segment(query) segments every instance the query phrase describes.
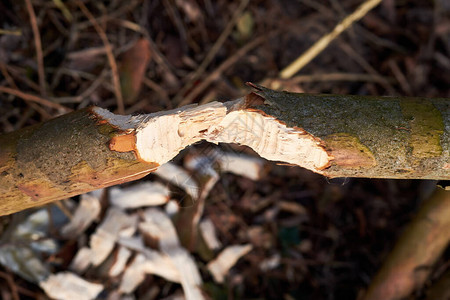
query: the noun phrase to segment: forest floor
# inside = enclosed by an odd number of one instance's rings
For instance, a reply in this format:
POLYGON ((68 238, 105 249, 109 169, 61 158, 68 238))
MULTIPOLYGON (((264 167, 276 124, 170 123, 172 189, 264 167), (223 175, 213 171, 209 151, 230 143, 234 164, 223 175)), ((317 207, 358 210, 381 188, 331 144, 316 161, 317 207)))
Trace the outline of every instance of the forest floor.
MULTIPOLYGON (((385 0, 337 38, 291 78, 281 79, 280 72, 360 5, 362 0, 297 0, 220 1, 200 0, 59 1, 27 0, 20 2, 7 0, 0 3, 0 133, 8 132, 41 122, 72 110, 94 105, 119 113, 134 114, 150 113, 190 104, 233 100, 249 92, 246 82, 260 83, 268 87, 298 92, 391 96, 450 97, 450 5, 448 1, 385 0)), ((257 158, 249 149, 235 146, 218 146, 201 143, 187 148, 172 162, 194 180, 190 186, 171 178, 152 174, 139 182, 126 184, 123 190, 148 181, 161 183, 170 190, 170 204, 157 206, 174 222, 183 249, 188 249, 201 277, 203 293, 213 299, 356 299, 362 295, 403 229, 436 183, 431 181, 364 179, 347 178, 331 180, 296 167, 280 165, 257 158), (223 282, 211 274, 207 266, 224 249, 232 245, 246 245, 249 250, 225 273, 223 282), (257 169, 257 176, 250 176, 235 166, 216 166, 227 153, 238 155, 257 169), (191 223, 196 233, 203 220, 212 225, 220 245, 205 247, 205 242, 187 229, 191 223), (208 158, 215 175, 199 175, 199 169, 188 167, 192 157, 208 158), (202 195, 192 196, 192 184, 202 195)), ((0 248, 16 247, 16 260, 0 254, 0 294, 3 299, 45 299, 48 291, 39 286, 40 276, 70 271, 89 282, 102 285, 99 299, 175 299, 186 293, 185 286, 148 272, 136 286, 126 292, 123 286, 124 275, 136 258, 136 251, 127 256, 120 272, 110 272, 125 245, 116 244, 103 262, 77 271, 73 261, 80 249, 85 248, 110 211, 111 188, 96 196, 101 208, 87 227, 73 235, 62 234, 58 227, 72 219, 82 197, 78 196, 48 207, 40 225, 47 224, 46 230, 33 227, 30 217, 39 209, 0 218, 0 248), (41 232, 38 240, 16 235, 18 226, 31 226, 30 232, 41 232), (45 270, 29 270, 19 262, 33 259, 45 270), (53 242, 47 252, 36 246, 40 242, 53 242)), ((450 251, 446 250, 432 271, 429 280, 412 295, 412 299, 424 298, 428 287, 449 267, 450 251)), ((122 211, 131 218, 145 218, 146 208, 127 208, 122 211)), ((147 237, 144 245, 153 249, 159 248, 147 237)))

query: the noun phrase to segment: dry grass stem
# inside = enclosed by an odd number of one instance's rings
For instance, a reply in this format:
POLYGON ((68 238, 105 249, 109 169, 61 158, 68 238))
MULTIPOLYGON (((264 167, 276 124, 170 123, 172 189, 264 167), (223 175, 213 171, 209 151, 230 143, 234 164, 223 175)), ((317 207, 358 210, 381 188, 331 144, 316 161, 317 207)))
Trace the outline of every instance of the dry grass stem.
POLYGON ((369 11, 378 5, 382 0, 368 0, 358 7, 353 13, 348 16, 342 21, 328 34, 324 36, 320 39, 312 46, 292 63, 285 68, 280 72, 280 77, 284 79, 291 78, 295 74, 319 54, 338 36, 355 22, 364 17, 367 13, 369 11))
POLYGON ((10 94, 18 97, 23 99, 27 101, 35 102, 48 107, 56 109, 61 110, 64 112, 68 112, 72 110, 71 109, 57 103, 52 102, 46 99, 39 97, 35 95, 28 94, 15 89, 6 87, 0 86, 0 92, 10 94))

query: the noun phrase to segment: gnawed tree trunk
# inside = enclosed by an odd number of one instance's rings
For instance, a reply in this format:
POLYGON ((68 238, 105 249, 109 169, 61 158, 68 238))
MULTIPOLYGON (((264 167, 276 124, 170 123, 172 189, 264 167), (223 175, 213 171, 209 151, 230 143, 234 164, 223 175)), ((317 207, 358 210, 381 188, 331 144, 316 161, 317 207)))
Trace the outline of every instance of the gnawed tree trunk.
POLYGON ((215 143, 236 143, 249 146, 264 158, 300 166, 329 177, 357 177, 450 179, 449 139, 450 129, 450 99, 390 98, 351 96, 297 94, 274 91, 252 85, 257 90, 240 99, 224 103, 213 102, 202 106, 189 106, 170 111, 140 116, 119 116, 97 107, 90 108, 68 114, 41 124, 0 136, 0 216, 97 189, 141 178, 174 157, 185 147, 201 140, 206 140, 215 143))

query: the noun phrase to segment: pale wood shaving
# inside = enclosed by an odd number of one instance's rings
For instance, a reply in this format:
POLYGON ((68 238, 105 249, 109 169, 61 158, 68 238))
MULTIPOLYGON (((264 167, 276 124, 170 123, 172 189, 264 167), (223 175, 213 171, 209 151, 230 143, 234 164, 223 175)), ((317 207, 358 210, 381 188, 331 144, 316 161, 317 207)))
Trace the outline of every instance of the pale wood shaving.
POLYGON ((110 189, 110 203, 114 206, 119 207, 123 209, 128 208, 136 208, 141 207, 161 205, 166 203, 169 199, 169 194, 170 192, 168 188, 162 184, 158 182, 145 182, 125 188, 115 187, 110 189))
POLYGON ((201 277, 193 258, 185 249, 181 247, 175 228, 171 220, 162 210, 154 208, 148 208, 143 215, 145 221, 139 224, 140 231, 153 237, 158 239, 160 248, 172 261, 179 273, 181 284, 187 300, 191 300, 204 299, 200 287, 202 283, 201 277))
POLYGON ((78 274, 80 274, 84 273, 91 264, 91 249, 87 247, 83 247, 78 250, 78 251, 74 258, 73 258, 69 267, 69 269, 78 274))
POLYGON ((289 212, 293 214, 306 215, 308 215, 308 212, 304 206, 298 203, 287 201, 278 201, 277 204, 281 211, 285 211, 289 212))
POLYGON ((144 279, 146 274, 153 274, 161 277, 173 282, 180 283, 180 273, 173 263, 171 258, 168 256, 147 248, 143 252, 136 255, 131 264, 127 266, 123 275, 122 278, 119 290, 122 293, 130 293, 134 291, 144 279))
POLYGON ((131 256, 132 255, 132 251, 131 251, 125 247, 121 246, 120 246, 117 251, 114 262, 113 263, 108 273, 109 276, 113 277, 117 276, 123 272, 126 266, 126 264, 128 260, 131 256))
POLYGON ((154 208, 149 208, 151 209, 146 209, 143 215, 144 222, 139 223, 139 229, 142 233, 153 237, 154 238, 159 240, 159 245, 162 251, 165 251, 172 248, 180 248, 180 243, 175 228, 172 222, 164 212, 158 209, 154 208))
POLYGON ((175 215, 179 212, 180 208, 180 207, 179 203, 175 200, 169 200, 165 207, 164 208, 166 213, 171 217, 175 215))
POLYGON ((199 227, 200 231, 205 242, 209 249, 214 250, 216 250, 222 247, 222 243, 218 240, 213 222, 208 218, 200 222, 199 227))
POLYGON ((92 236, 90 240, 91 254, 91 261, 94 266, 98 266, 100 264, 106 259, 113 249, 116 242, 121 232, 126 232, 126 235, 134 234, 137 222, 137 216, 132 216, 128 215, 119 209, 113 207, 108 209, 106 216, 103 221, 92 236))
POLYGON ((171 183, 180 187, 189 195, 191 196, 193 200, 198 199, 199 195, 199 187, 197 183, 188 172, 184 169, 172 163, 168 162, 158 168, 154 173, 155 174, 171 183))
POLYGON ((264 165, 264 161, 259 158, 237 153, 231 153, 221 152, 217 157, 221 172, 228 172, 248 178, 255 181, 260 179, 263 169, 264 165))
POLYGON ((247 244, 245 245, 236 245, 230 246, 226 248, 219 254, 217 258, 210 262, 207 266, 208 269, 213 276, 214 280, 219 283, 223 283, 226 275, 228 272, 235 264, 240 258, 252 250, 252 245, 247 244))
POLYGON ((74 238, 78 236, 88 228, 92 223, 99 215, 101 210, 101 206, 99 197, 91 193, 81 195, 81 202, 76 209, 74 214, 72 218, 69 223, 62 227, 61 232, 62 236, 68 238, 74 238))
POLYGON ((144 255, 138 254, 133 260, 131 264, 127 267, 122 277, 119 289, 119 293, 132 293, 142 282, 145 278, 145 272, 142 266, 146 259, 144 255))
POLYGON ((44 281, 40 282, 41 287, 49 297, 56 299, 66 300, 71 300, 75 299, 80 300, 84 300, 95 299, 99 293, 103 290, 103 285, 89 282, 72 273, 68 272, 63 272, 57 274, 51 275, 44 281))
MULTIPOLYGON (((144 244, 142 237, 141 235, 133 237, 121 237, 118 242, 119 244, 137 252, 138 253, 131 264, 125 269, 124 277, 127 276, 127 282, 124 283, 123 290, 129 290, 128 286, 131 284, 136 287, 140 284, 138 283, 132 283, 132 279, 133 273, 143 272, 147 274, 152 274, 160 276, 172 282, 180 283, 180 276, 179 272, 168 255, 148 248, 144 244), (131 268, 135 268, 129 271, 127 271, 131 268)), ((139 279, 139 276, 135 278, 139 279)))

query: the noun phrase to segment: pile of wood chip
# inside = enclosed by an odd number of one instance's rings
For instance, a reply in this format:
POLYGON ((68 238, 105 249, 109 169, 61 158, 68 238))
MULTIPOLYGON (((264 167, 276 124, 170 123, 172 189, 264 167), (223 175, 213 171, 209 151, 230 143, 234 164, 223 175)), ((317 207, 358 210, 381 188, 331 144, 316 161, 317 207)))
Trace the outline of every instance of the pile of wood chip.
MULTIPOLYGON (((223 172, 229 172, 255 180, 259 179, 264 170, 264 162, 260 159, 239 153, 226 153, 214 148, 214 155, 197 154, 187 156, 183 167, 170 162, 159 168, 154 181, 142 181, 130 185, 113 187, 108 190, 98 190, 81 196, 78 202, 68 199, 58 209, 55 205, 49 210, 45 208, 39 209, 20 222, 10 234, 13 240, 26 240, 34 247, 0 247, 0 262, 23 278, 40 286, 49 297, 57 299, 95 299, 102 294, 111 299, 121 299, 126 295, 131 295, 143 284, 149 274, 180 285, 185 299, 197 300, 207 298, 202 290, 203 278, 210 275, 217 284, 223 284, 228 273, 238 260, 252 250, 252 244, 240 244, 224 247, 217 235, 214 223, 203 215, 205 200, 223 172), (54 264, 38 259, 45 254, 60 257, 66 250, 60 245, 72 240, 76 245, 68 261, 61 262, 69 266, 59 273, 54 264), (197 248, 200 242, 211 254, 207 261, 193 255, 190 250, 197 248), (181 218, 188 222, 189 232, 176 227, 181 218), (195 207, 188 211, 182 204, 188 197, 195 207), (183 197, 174 198, 177 188, 183 190, 183 197), (50 234, 49 228, 54 228, 59 232, 50 234), (180 237, 189 243, 182 243, 180 237)), ((149 287, 149 294, 158 295, 158 286, 149 287)), ((180 297, 179 290, 175 289, 174 297, 180 297)))

